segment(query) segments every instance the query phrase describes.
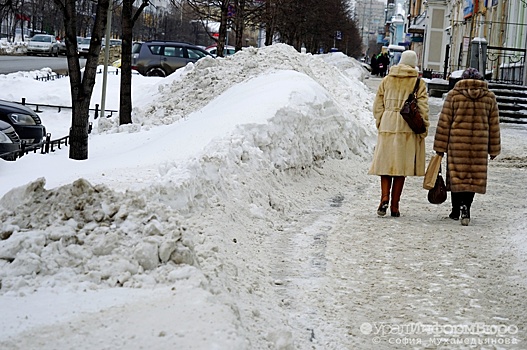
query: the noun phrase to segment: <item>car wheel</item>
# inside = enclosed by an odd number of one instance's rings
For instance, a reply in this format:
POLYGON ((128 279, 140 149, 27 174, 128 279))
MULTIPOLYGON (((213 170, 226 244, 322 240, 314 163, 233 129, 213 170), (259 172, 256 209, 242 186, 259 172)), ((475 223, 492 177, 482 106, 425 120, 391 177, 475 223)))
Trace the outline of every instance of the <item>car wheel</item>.
POLYGON ((57 51, 55 53, 55 57, 58 57, 59 55, 58 48, 57 51))
POLYGON ((166 77, 166 74, 162 68, 156 67, 157 68, 153 68, 149 69, 146 73, 146 76, 153 77, 166 77))

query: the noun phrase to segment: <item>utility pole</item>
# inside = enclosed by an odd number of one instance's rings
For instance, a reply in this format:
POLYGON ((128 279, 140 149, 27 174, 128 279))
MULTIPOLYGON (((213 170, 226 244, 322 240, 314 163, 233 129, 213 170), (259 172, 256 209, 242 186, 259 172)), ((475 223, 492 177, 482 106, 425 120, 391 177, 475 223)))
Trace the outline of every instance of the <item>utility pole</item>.
POLYGON ((368 20, 369 18, 368 24, 369 22, 368 27, 367 40, 366 45, 367 43, 366 53, 367 57, 369 55, 370 37, 371 30, 372 24, 372 0, 370 0, 369 9, 369 13, 368 20))
POLYGON ((110 0, 109 3, 107 15, 106 31, 105 38, 104 61, 103 84, 102 88, 101 105, 101 117, 104 118, 105 116, 105 109, 106 95, 107 83, 108 63, 109 59, 110 39, 111 30, 112 10, 112 0, 110 0))

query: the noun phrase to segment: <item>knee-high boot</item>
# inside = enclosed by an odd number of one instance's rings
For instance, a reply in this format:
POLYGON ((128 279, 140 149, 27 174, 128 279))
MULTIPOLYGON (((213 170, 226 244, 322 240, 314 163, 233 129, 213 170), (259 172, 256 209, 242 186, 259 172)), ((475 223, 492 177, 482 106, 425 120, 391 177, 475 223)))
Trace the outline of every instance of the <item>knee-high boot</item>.
POLYGON ((405 180, 405 176, 394 176, 393 179, 391 202, 390 206, 391 216, 395 217, 399 217, 400 216, 399 207, 399 203, 404 185, 405 180))
POLYGON ((450 218, 454 220, 458 220, 460 216, 460 209, 462 202, 462 198, 461 200, 462 194, 459 192, 451 192, 452 211, 449 215, 450 218))
POLYGON ((461 192, 461 208, 460 206, 461 212, 461 224, 464 226, 468 226, 468 225, 470 221, 470 210, 474 197, 475 193, 473 192, 461 192))
POLYGON ((390 198, 390 191, 392 184, 392 177, 387 175, 381 175, 381 201, 377 211, 378 216, 382 216, 386 215, 386 211, 388 207, 390 198))

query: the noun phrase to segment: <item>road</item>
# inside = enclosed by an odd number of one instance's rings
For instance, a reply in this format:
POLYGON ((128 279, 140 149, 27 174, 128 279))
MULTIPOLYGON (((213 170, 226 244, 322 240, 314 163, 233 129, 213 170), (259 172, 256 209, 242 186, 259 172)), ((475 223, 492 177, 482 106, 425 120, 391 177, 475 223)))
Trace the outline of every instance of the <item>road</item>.
MULTIPOLYGON (((4 56, 0 56, 0 74, 6 74, 21 71, 39 70, 48 67, 54 71, 60 73, 66 72, 68 68, 67 63, 67 58, 64 56, 55 57, 35 56, 11 55, 6 55, 4 56)), ((81 67, 84 67, 86 59, 80 59, 80 63, 81 67)))

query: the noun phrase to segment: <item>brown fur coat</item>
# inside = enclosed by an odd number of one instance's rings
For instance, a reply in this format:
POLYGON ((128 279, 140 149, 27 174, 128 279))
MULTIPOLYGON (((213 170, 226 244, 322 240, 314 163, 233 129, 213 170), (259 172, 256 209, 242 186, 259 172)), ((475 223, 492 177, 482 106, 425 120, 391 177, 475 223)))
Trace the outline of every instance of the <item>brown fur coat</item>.
POLYGON ((454 192, 473 192, 482 194, 486 193, 488 156, 496 156, 501 152, 500 138, 499 113, 495 95, 488 88, 488 84, 482 80, 465 79, 457 82, 455 86, 447 95, 438 122, 434 143, 434 151, 447 153, 447 188, 454 192))
POLYGON ((377 142, 374 153, 374 158, 369 173, 374 175, 409 176, 423 176, 425 171, 425 138, 428 132, 429 118, 428 96, 425 82, 421 79, 416 95, 419 111, 425 122, 427 132, 418 135, 414 133, 399 113, 405 101, 414 88, 418 73, 413 67, 401 64, 391 68, 389 74, 384 78, 379 87, 374 102, 373 111, 378 131, 377 142))

